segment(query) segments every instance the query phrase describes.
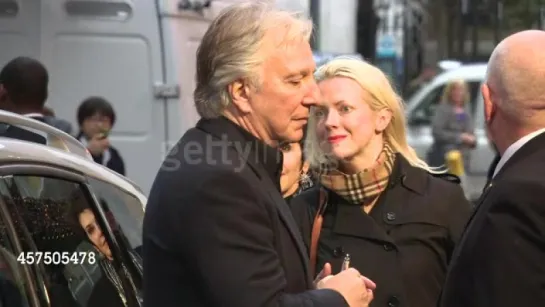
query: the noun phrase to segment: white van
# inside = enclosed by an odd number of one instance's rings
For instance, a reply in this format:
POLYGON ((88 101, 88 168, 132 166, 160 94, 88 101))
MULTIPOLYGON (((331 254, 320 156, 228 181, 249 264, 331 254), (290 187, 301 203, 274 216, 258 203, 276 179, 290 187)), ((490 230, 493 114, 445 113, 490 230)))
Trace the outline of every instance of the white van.
POLYGON ((76 110, 81 101, 90 95, 101 95, 113 103, 118 119, 111 135, 112 142, 121 153, 126 163, 127 176, 132 179, 147 193, 166 153, 186 130, 197 122, 198 117, 193 104, 192 93, 194 88, 195 60, 196 49, 210 22, 223 7, 238 0, 182 0, 1 0, 0 5, 0 67, 16 56, 29 56, 41 60, 50 72, 50 93, 47 104, 55 110, 57 117, 69 120, 77 129, 76 110))
POLYGON ((433 139, 431 129, 431 122, 436 105, 440 101, 442 93, 446 85, 452 81, 463 79, 468 83, 471 96, 471 103, 469 108, 475 123, 475 132, 477 139, 477 148, 471 152, 471 163, 466 168, 472 190, 468 194, 480 194, 485 183, 488 169, 494 157, 494 152, 487 137, 484 122, 484 110, 480 88, 485 78, 486 70, 486 64, 461 65, 462 66, 448 70, 440 74, 414 94, 407 102, 406 114, 409 128, 408 133, 408 140, 410 145, 414 147, 421 158, 426 158, 427 151, 433 143, 433 139))

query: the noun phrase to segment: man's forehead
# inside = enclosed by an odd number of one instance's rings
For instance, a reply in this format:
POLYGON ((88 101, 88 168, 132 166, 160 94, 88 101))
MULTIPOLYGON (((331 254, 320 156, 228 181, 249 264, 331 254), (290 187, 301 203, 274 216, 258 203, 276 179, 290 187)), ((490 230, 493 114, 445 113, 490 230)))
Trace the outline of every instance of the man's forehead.
POLYGON ((313 73, 315 69, 315 64, 310 46, 307 42, 302 42, 298 43, 295 43, 275 49, 272 56, 270 58, 272 65, 278 66, 284 73, 288 74, 313 73))

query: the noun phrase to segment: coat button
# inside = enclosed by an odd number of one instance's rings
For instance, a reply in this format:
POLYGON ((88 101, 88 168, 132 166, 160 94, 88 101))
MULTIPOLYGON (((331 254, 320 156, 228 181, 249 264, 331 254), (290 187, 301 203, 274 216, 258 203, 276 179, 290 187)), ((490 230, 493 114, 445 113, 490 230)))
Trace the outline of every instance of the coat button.
POLYGON ((388 301, 388 307, 398 307, 400 306, 400 302, 398 298, 398 297, 395 296, 391 296, 388 301))
POLYGON ((389 251, 395 250, 394 249, 395 247, 391 244, 389 243, 387 243, 383 245, 384 250, 389 251))
POLYGON ((345 254, 344 248, 341 246, 338 247, 333 250, 333 253, 334 257, 340 258, 338 257, 343 257, 345 254))
POLYGON ((388 212, 386 215, 386 219, 389 221, 394 221, 396 218, 396 214, 393 212, 388 212))

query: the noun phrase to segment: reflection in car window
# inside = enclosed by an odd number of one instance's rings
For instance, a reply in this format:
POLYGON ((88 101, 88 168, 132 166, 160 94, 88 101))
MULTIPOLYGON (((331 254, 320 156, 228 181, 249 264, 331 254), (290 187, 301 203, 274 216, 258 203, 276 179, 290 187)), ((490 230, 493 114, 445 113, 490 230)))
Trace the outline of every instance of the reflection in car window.
POLYGON ((142 301, 141 288, 142 288, 141 281, 143 274, 142 251, 142 228, 144 212, 142 203, 134 196, 127 193, 111 184, 92 178, 88 178, 89 183, 93 192, 101 205, 110 223, 109 224, 118 243, 122 246, 126 246, 126 249, 130 251, 129 255, 138 276, 133 276, 127 272, 130 284, 140 301, 142 301))
POLYGON ((113 258, 109 251, 109 244, 92 209, 91 200, 85 196, 85 187, 79 183, 53 178, 29 176, 11 176, 0 179, 0 191, 16 227, 17 234, 25 253, 21 257, 20 262, 32 267, 36 275, 42 277, 48 292, 45 296, 51 300, 52 306, 126 306, 126 285, 128 281, 113 268, 113 258))
POLYGON ((123 233, 123 237, 117 238, 127 242, 132 249, 139 250, 142 245, 142 226, 144 213, 142 203, 135 197, 108 183, 91 178, 87 178, 93 191, 106 212, 111 212, 123 233))

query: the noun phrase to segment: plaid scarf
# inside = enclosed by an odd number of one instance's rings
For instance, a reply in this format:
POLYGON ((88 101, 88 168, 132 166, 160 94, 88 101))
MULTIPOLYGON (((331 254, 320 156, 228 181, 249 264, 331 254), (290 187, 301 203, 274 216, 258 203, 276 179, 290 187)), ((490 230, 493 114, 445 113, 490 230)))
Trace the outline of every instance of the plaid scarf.
POLYGON ((385 144, 382 151, 379 155, 375 164, 372 168, 367 169, 355 174, 345 174, 338 170, 324 166, 319 175, 320 183, 325 187, 339 195, 352 204, 361 205, 369 202, 380 194, 386 188, 395 160, 395 154, 389 145, 385 144))

